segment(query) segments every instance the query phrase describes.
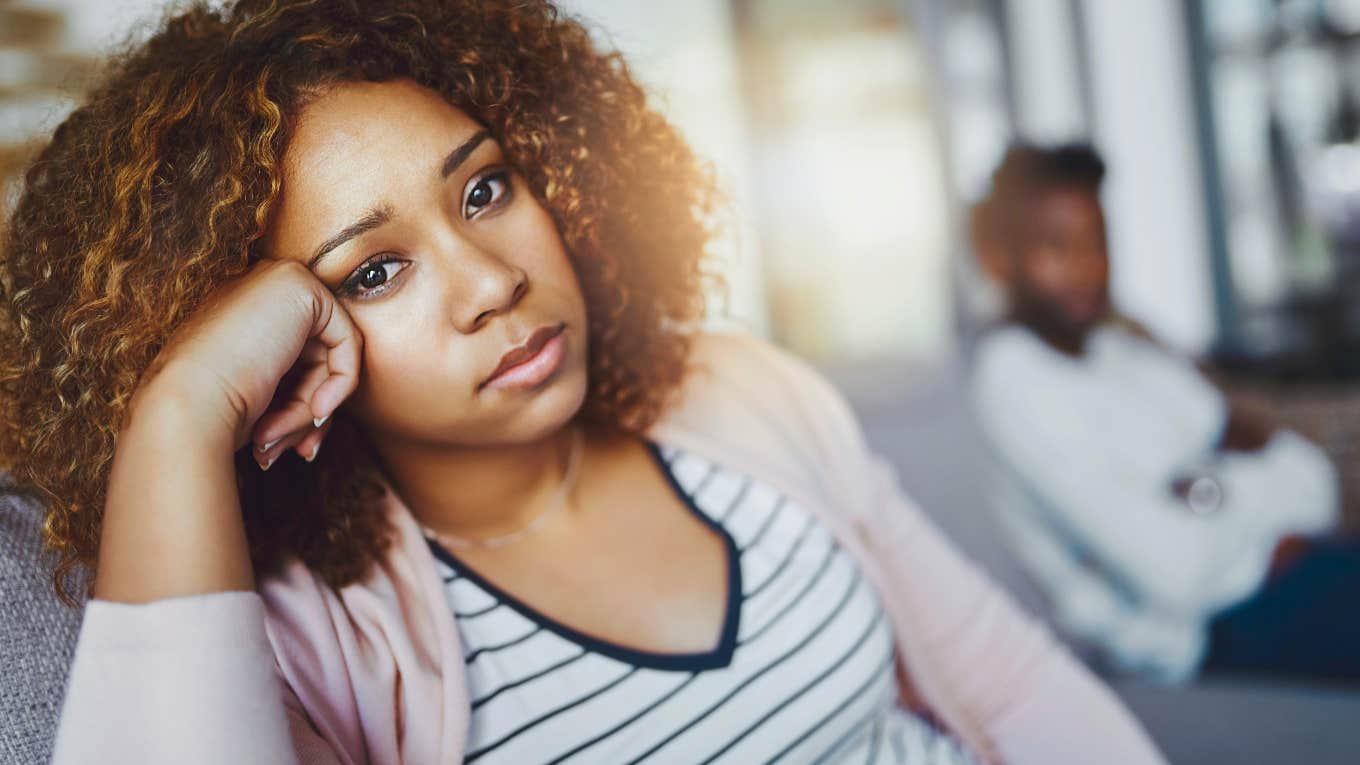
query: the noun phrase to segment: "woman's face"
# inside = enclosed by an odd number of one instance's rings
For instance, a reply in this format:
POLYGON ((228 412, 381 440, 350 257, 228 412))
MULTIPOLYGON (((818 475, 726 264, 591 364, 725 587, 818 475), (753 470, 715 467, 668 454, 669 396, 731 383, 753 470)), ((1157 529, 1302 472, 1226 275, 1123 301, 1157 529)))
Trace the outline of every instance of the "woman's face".
POLYGON ((586 394, 587 325, 584 298, 561 238, 550 216, 481 125, 433 91, 405 80, 382 83, 355 82, 337 85, 307 105, 285 152, 282 195, 265 242, 266 257, 301 261, 332 291, 364 336, 363 367, 358 387, 341 408, 372 434, 393 440, 427 444, 483 445, 517 443, 543 436, 567 422, 578 410, 586 394), (565 327, 534 359, 487 383, 509 350, 527 342, 539 329, 565 327))

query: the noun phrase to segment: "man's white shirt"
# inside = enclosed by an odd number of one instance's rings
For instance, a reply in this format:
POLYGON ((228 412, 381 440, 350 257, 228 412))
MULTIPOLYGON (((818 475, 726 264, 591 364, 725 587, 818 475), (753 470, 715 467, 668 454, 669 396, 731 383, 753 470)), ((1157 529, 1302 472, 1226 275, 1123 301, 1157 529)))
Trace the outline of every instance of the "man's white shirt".
POLYGON ((1338 510, 1338 481, 1335 469, 1319 448, 1292 431, 1279 430, 1259 452, 1214 452, 1229 418, 1227 402, 1191 363, 1114 324, 1094 330, 1080 359, 1057 352, 1027 328, 1012 324, 990 332, 979 345, 970 386, 974 407, 993 451, 993 504, 1017 556, 1049 597, 1059 628, 1103 651, 1122 670, 1173 682, 1193 676, 1204 654, 1208 621, 1218 612, 1249 597, 1262 584, 1278 540, 1286 534, 1321 532, 1334 524, 1338 510), (1222 489, 1222 504, 1215 513, 1197 514, 1171 490, 1172 481, 1190 471, 1209 471, 1222 489))

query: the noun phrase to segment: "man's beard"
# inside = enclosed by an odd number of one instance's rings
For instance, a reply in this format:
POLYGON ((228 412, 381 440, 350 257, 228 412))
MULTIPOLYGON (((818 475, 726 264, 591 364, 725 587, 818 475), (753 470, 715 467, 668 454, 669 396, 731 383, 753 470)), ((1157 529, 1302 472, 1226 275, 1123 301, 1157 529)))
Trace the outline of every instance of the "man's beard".
POLYGON ((1097 318, 1089 322, 1072 320, 1057 302, 1040 295, 1022 285, 1014 290, 1011 300, 1011 319, 1031 329, 1052 346, 1064 352, 1077 356, 1083 352, 1086 339, 1092 330, 1108 313, 1108 300, 1104 309, 1097 318))

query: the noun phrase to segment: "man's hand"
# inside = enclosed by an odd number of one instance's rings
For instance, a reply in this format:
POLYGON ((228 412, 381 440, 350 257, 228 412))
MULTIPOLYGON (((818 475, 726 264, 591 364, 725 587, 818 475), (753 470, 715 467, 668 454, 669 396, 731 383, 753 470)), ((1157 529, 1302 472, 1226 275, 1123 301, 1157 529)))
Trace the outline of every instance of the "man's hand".
POLYGON ((1233 395, 1228 398, 1229 409, 1228 420, 1218 447, 1220 451, 1252 452, 1264 448, 1278 427, 1269 405, 1263 398, 1240 395, 1233 395))
POLYGON ((1198 515, 1210 515, 1221 509, 1224 497, 1222 487, 1218 480, 1208 473, 1188 473, 1174 477, 1169 487, 1172 494, 1185 503, 1188 509, 1198 515))

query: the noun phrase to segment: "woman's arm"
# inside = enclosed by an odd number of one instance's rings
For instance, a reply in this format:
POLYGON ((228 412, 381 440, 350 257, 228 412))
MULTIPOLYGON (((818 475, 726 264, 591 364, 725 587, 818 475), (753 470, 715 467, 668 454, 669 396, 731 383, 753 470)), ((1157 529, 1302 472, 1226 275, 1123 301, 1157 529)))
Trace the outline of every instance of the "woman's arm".
POLYGON ((86 606, 54 747, 54 764, 112 761, 148 763, 277 763, 283 765, 339 762, 327 744, 310 728, 300 707, 286 708, 272 650, 265 633, 263 601, 254 588, 234 480, 230 445, 212 444, 211 431, 180 405, 183 398, 168 396, 136 412, 121 437, 112 470, 95 596, 86 606), (186 507, 202 508, 202 512, 183 512, 186 507), (203 432, 202 440, 186 436, 203 432))
POLYGON ((255 586, 235 477, 234 452, 256 438, 276 442, 275 450, 300 445, 325 433, 311 422, 316 413, 328 416, 357 382, 359 336, 325 287, 300 266, 260 263, 180 327, 145 374, 129 405, 110 470, 94 595, 86 607, 54 747, 57 765, 102 761, 152 763, 214 762, 295 765, 305 753, 309 762, 326 762, 326 748, 296 705, 285 708, 286 684, 281 683, 264 625, 264 603, 255 586), (335 351, 322 357, 311 387, 267 418, 277 384, 311 341, 335 351))
POLYGON ((1097 762, 1114 765, 1166 762, 1144 730, 1116 697, 1067 651, 1040 622, 1022 612, 975 564, 963 557, 903 492, 893 467, 868 447, 861 428, 847 401, 826 379, 801 360, 767 343, 749 343, 749 353, 764 356, 781 387, 792 396, 790 416, 802 418, 838 495, 851 505, 866 545, 888 575, 892 597, 903 604, 904 621, 894 626, 906 631, 913 655, 911 666, 930 669, 910 679, 952 719, 966 721, 986 739, 972 742, 994 761, 1017 765, 1097 762))
POLYGON ((132 604, 94 599, 87 603, 52 755, 54 765, 106 762, 169 763, 264 763, 268 765, 294 765, 298 761, 263 625, 264 609, 258 593, 223 591, 132 604))
POLYGON ((891 465, 866 449, 860 455, 862 480, 870 493, 865 535, 902 597, 912 605, 912 637, 918 641, 919 661, 932 667, 936 696, 952 706, 956 714, 973 721, 986 734, 993 760, 1016 765, 1101 762, 1107 765, 1165 762, 1150 738, 1121 702, 1056 640, 1045 626, 1024 612, 972 562, 965 558, 906 496, 891 465))
POLYGON ((175 386, 190 387, 169 375, 162 375, 148 388, 139 390, 125 428, 119 437, 111 470, 101 533, 101 543, 93 598, 126 603, 143 603, 167 597, 227 591, 251 591, 255 588, 237 490, 231 431, 207 419, 214 414, 191 394, 175 386))

